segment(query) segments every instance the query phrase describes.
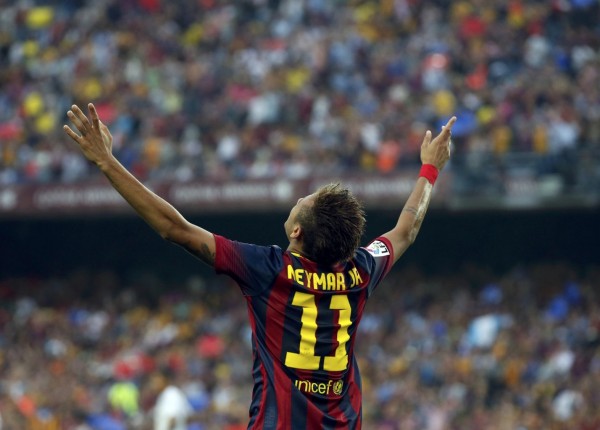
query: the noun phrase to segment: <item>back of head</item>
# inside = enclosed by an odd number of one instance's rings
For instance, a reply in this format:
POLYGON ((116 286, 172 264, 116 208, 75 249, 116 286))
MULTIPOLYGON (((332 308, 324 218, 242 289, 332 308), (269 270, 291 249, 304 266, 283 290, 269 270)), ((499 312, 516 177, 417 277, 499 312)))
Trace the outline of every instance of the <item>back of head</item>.
POLYGON ((350 259, 359 245, 366 223, 364 211, 361 204, 356 197, 352 195, 348 189, 342 187, 338 184, 330 184, 320 188, 315 194, 314 204, 308 207, 303 208, 298 215, 297 220, 303 229, 303 252, 320 265, 330 265, 350 259))

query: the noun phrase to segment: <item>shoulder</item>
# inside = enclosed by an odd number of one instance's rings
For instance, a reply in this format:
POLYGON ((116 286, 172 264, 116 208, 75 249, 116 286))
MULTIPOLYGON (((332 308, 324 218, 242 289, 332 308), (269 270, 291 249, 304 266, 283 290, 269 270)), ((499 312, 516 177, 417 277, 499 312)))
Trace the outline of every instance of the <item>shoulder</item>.
POLYGON ((383 237, 378 237, 369 243, 367 246, 358 248, 355 254, 354 258, 356 261, 371 264, 374 259, 383 259, 388 260, 392 255, 392 247, 390 241, 383 237))
POLYGON ((366 246, 358 248, 354 256, 354 263, 359 269, 364 271, 369 274, 371 281, 370 292, 377 285, 390 270, 394 261, 392 245, 386 237, 377 237, 366 246))
POLYGON ((271 284, 283 267, 283 255, 284 251, 278 246, 274 245, 265 246, 235 241, 225 238, 221 236, 215 235, 216 250, 215 261, 215 272, 232 276, 242 288, 246 295, 253 295, 263 290, 266 286, 271 284))
POLYGON ((226 254, 229 256, 235 256, 243 258, 251 258, 254 256, 261 256, 266 257, 268 256, 277 258, 278 256, 280 259, 284 252, 278 245, 260 245, 233 240, 214 234, 215 238, 217 253, 226 254))

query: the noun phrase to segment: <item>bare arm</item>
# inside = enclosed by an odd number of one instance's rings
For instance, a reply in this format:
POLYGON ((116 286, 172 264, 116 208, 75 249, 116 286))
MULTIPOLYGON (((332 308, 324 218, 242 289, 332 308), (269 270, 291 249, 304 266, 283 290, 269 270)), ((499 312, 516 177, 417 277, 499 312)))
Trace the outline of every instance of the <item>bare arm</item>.
MULTIPOLYGON (((431 197, 433 186, 425 177, 419 177, 412 192, 406 202, 395 227, 391 230, 383 235, 391 242, 394 252, 394 261, 395 263, 411 244, 415 241, 427 211, 431 197)), ((451 129, 456 121, 456 117, 452 117, 444 127, 441 132, 436 138, 432 140, 431 132, 427 131, 421 147, 421 160, 423 164, 431 164, 439 171, 443 168, 450 156, 450 147, 451 129)))
POLYGON ((208 231, 190 223, 170 204, 147 188, 122 166, 112 153, 112 137, 108 129, 99 119, 95 108, 90 102, 89 106, 90 120, 75 104, 68 113, 68 117, 80 134, 75 133, 67 124, 63 127, 65 131, 79 146, 86 158, 95 163, 114 187, 143 219, 163 238, 181 246, 208 264, 213 266, 215 255, 215 243, 214 236, 208 231))

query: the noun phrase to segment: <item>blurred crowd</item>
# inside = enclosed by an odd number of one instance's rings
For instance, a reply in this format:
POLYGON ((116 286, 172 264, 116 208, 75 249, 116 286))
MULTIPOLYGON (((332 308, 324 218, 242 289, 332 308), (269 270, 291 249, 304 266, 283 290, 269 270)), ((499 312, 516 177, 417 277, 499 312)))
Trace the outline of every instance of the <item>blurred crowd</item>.
POLYGON ((121 161, 141 179, 187 181, 192 179, 221 180, 276 177, 301 178, 323 174, 366 173, 385 174, 419 164, 419 148, 426 129, 436 130, 453 113, 460 118, 453 131, 455 156, 451 168, 457 178, 457 192, 501 189, 507 176, 547 178, 551 187, 596 192, 600 183, 600 3, 596 0, 199 0, 0 0, 0 185, 83 181, 97 175, 61 130, 70 106, 93 101, 115 137, 114 150, 121 161))
MULTIPOLYGON (((160 279, 148 271, 123 276, 110 272, 77 271, 65 276, 47 279, 13 278, 0 280, 0 430, 94 430, 163 429, 165 417, 179 417, 189 430, 245 430, 252 387, 250 333, 243 296, 227 277, 191 277, 180 282, 160 279)), ((453 274, 429 276, 410 266, 391 272, 369 302, 358 335, 356 349, 363 380, 365 429, 382 430, 600 430, 600 302, 598 283, 600 267, 577 268, 559 263, 515 268, 499 274, 468 263, 453 274)))

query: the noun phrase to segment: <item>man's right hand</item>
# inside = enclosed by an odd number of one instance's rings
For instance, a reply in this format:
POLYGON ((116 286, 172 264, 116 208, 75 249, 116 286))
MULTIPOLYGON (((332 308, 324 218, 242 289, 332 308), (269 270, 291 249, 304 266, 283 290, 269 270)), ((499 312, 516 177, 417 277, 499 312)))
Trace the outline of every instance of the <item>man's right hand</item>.
POLYGON ((66 113, 70 120, 80 134, 75 133, 67 124, 63 126, 64 131, 78 144, 84 155, 87 159, 98 165, 107 160, 112 156, 112 144, 113 138, 109 130, 100 120, 93 104, 89 102, 88 107, 90 115, 89 120, 76 104, 66 113))
POLYGON ((432 140, 432 135, 430 131, 427 131, 421 147, 421 160, 423 164, 432 164, 440 171, 449 159, 450 155, 450 148, 451 130, 456 121, 456 117, 453 116, 442 129, 439 135, 432 140))

